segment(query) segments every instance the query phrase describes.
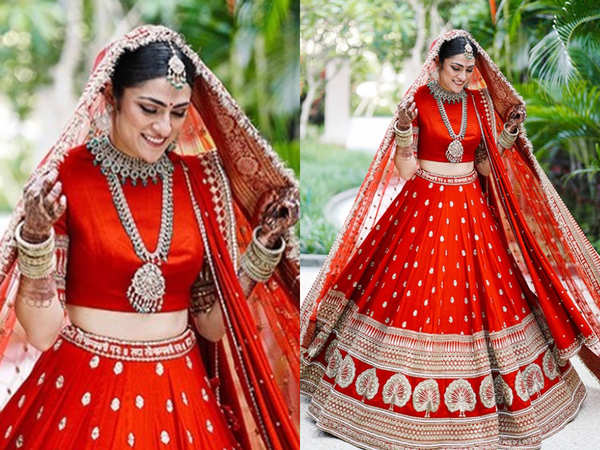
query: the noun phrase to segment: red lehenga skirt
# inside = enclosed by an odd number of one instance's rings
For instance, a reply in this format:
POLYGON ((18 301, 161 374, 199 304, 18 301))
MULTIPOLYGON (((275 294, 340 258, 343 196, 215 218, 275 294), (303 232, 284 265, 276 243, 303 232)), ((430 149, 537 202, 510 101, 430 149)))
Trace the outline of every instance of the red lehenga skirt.
POLYGON ((568 361, 559 360, 543 318, 535 309, 536 299, 509 252, 493 215, 485 201, 476 173, 461 177, 441 177, 420 169, 408 182, 366 238, 323 301, 331 310, 343 311, 329 339, 311 362, 305 362, 302 375, 302 391, 310 396, 309 412, 319 428, 365 448, 538 448, 542 439, 559 429, 575 416, 585 396, 585 388, 568 361))
POLYGON ((138 342, 118 340, 92 334, 71 325, 64 329, 52 348, 42 354, 27 379, 0 414, 0 448, 45 449, 184 449, 225 449, 238 448, 206 379, 203 365, 193 332, 189 327, 183 334, 167 340, 138 342))

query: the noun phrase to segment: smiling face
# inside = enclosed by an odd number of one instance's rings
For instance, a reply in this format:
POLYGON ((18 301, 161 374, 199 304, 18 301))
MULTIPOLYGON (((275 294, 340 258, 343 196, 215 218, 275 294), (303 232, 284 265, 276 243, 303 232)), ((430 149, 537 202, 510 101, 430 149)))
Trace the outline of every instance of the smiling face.
POLYGON ((114 146, 123 152, 129 155, 151 163, 158 160, 171 142, 175 140, 184 122, 191 96, 191 87, 187 84, 180 90, 175 89, 164 77, 149 80, 129 88, 125 88, 121 97, 118 101, 113 113, 110 138, 114 146))
POLYGON ((451 56, 444 59, 442 65, 439 69, 439 84, 445 89, 452 92, 458 93, 468 84, 471 79, 475 65, 475 59, 467 59, 463 53, 451 56))

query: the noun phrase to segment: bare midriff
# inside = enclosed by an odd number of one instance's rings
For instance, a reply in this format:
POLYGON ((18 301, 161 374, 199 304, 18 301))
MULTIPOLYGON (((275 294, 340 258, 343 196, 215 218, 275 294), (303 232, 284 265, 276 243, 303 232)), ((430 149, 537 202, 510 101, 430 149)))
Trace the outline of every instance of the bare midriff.
POLYGON ((457 176, 466 175, 472 172, 474 168, 474 162, 453 163, 420 159, 418 159, 419 165, 422 169, 437 175, 446 176, 457 176))
POLYGON ((159 340, 177 336, 185 330, 188 324, 188 310, 183 310, 161 313, 145 314, 106 310, 75 305, 67 305, 66 307, 71 323, 86 331, 96 334, 124 340, 159 340))

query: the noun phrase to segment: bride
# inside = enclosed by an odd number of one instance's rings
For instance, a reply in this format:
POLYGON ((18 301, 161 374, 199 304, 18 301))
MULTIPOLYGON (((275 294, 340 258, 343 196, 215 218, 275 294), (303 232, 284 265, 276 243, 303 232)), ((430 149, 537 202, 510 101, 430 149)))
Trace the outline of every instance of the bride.
POLYGON ((319 428, 364 448, 535 448, 575 416, 585 396, 585 388, 568 360, 580 350, 592 366, 600 353, 598 310, 600 306, 600 260, 537 163, 522 125, 525 115, 525 103, 468 31, 451 30, 434 41, 422 70, 402 101, 362 185, 353 208, 301 310, 301 391, 310 398, 309 412, 319 428))

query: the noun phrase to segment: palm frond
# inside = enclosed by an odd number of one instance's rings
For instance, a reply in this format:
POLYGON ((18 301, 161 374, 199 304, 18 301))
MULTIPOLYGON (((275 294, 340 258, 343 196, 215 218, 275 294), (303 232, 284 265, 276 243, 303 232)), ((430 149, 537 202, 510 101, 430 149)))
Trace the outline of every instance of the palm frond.
POLYGON ((530 53, 531 63, 531 74, 553 86, 564 85, 575 79, 580 77, 580 71, 570 52, 570 44, 578 27, 591 22, 600 20, 600 3, 592 0, 568 0, 561 9, 554 17, 552 30, 534 46, 530 53))

